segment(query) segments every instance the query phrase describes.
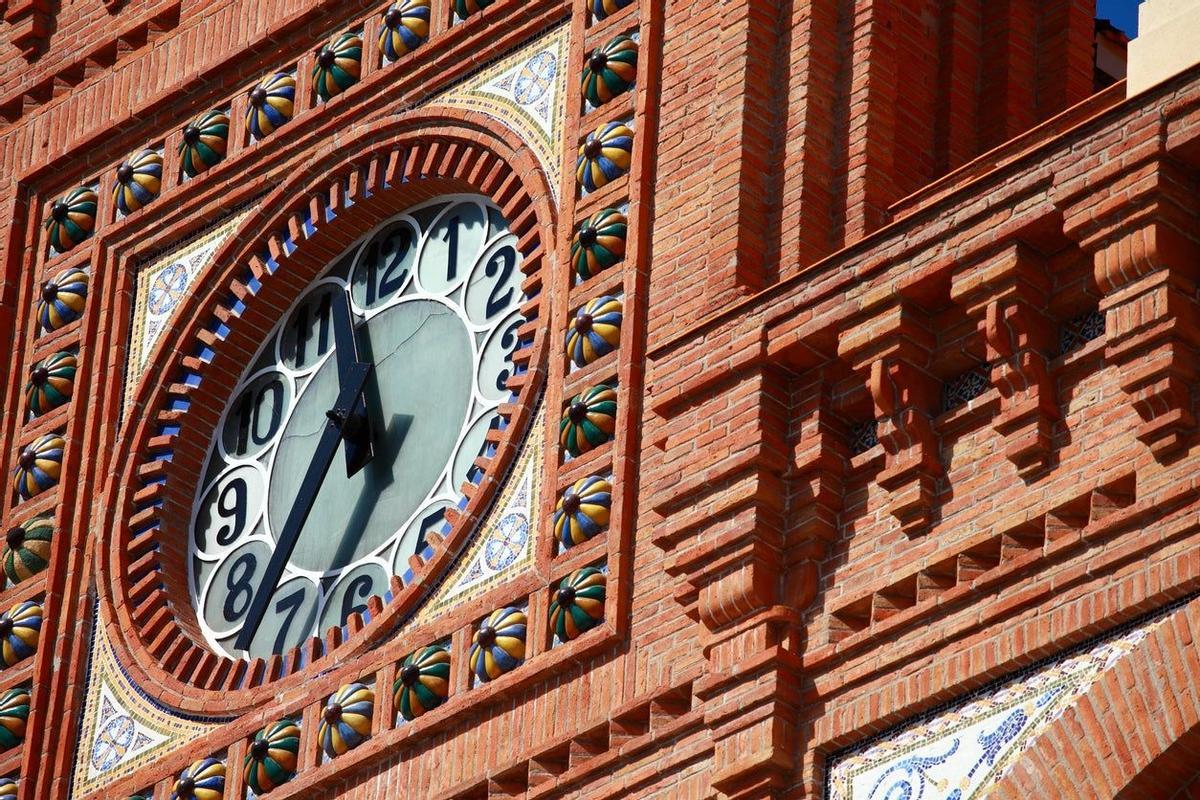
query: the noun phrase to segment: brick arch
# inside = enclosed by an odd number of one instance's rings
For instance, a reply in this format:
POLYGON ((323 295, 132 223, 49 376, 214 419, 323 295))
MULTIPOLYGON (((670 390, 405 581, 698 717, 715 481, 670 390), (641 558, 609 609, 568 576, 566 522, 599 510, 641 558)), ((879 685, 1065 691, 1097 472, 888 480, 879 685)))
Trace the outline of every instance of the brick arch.
POLYGON ((1200 752, 1200 648, 1200 600, 1193 600, 1157 626, 1136 648, 1100 677, 1078 701, 1037 738, 1007 775, 986 795, 991 800, 1026 800, 1031 797, 1121 798, 1130 800, 1173 797, 1196 776, 1200 752))
MULTIPOLYGON (((136 391, 132 407, 143 411, 132 419, 113 452, 113 475, 105 491, 103 529, 114 533, 97 552, 97 574, 103 623, 135 683, 155 687, 158 700, 191 714, 241 713, 304 682, 306 675, 333 669, 379 642, 419 601, 426 576, 446 569, 494 495, 499 482, 489 479, 466 489, 468 504, 411 585, 393 581, 391 602, 370 604, 370 620, 351 619, 351 637, 315 638, 281 656, 243 661, 214 654, 198 634, 188 595, 180 541, 185 541, 189 502, 218 413, 211 403, 193 402, 187 411, 170 411, 173 400, 197 400, 180 371, 199 375, 206 395, 224 398, 242 371, 235 353, 253 352, 253 337, 272 328, 279 313, 327 263, 360 235, 399 209, 444 193, 470 191, 488 196, 502 209, 524 252, 527 291, 539 289, 551 262, 546 245, 555 241, 556 212, 545 176, 532 152, 513 134, 480 114, 418 112, 397 120, 362 124, 314 153, 307 166, 266 196, 211 259, 215 274, 202 276, 206 290, 190 296, 175 313, 180 321, 155 347, 144 380, 136 391), (199 345, 212 343, 213 322, 229 323, 221 343, 206 360, 195 357, 199 345), (184 415, 184 432, 163 436, 163 420, 178 421, 184 415), (245 285, 247 264, 262 285, 249 297, 245 285), (237 297, 246 301, 236 315, 228 312, 237 297), (143 486, 147 477, 165 479, 161 486, 143 486), (306 232, 303 212, 319 224, 306 232), (163 462, 154 456, 169 449, 173 458, 163 462), (279 265, 268 270, 267 257, 279 265)), ((537 300, 525 306, 531 318, 542 317, 528 352, 528 372, 522 376, 506 430, 497 446, 497 459, 509 459, 532 420, 532 403, 546 372, 545 314, 537 300)))

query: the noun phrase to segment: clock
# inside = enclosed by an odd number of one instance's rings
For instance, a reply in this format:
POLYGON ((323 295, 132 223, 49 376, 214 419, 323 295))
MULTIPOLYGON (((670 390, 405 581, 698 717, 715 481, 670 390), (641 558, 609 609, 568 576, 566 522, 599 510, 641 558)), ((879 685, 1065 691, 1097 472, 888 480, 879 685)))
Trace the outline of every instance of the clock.
POLYGON ((188 585, 199 628, 212 649, 236 658, 279 654, 365 610, 368 598, 386 593, 394 575, 403 575, 429 533, 442 527, 446 510, 459 504, 462 484, 477 477, 476 460, 487 452, 489 431, 503 426, 499 405, 511 398, 508 381, 519 369, 512 360, 523 324, 521 251, 500 209, 483 196, 451 195, 417 205, 385 221, 336 258, 303 291, 260 344, 228 398, 211 439, 193 505, 188 542, 188 585))

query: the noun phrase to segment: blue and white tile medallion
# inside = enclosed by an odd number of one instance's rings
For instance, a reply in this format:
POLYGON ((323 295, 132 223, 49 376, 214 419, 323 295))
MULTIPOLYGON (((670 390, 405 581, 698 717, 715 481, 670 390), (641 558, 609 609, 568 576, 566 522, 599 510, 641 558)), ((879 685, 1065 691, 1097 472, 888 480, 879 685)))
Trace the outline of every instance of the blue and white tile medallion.
POLYGON ((829 773, 829 800, 980 800, 1020 757, 1023 751, 1106 671, 1135 648, 1164 618, 1160 618, 1107 640, 1086 651, 1034 670, 953 708, 924 719, 862 750, 848 752, 831 763, 829 773))

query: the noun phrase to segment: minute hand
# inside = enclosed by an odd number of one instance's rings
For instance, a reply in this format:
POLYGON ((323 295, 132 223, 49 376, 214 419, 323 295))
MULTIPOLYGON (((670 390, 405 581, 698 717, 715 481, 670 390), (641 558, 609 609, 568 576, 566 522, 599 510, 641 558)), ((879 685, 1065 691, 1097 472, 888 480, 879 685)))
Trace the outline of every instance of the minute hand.
POLYGON ((348 425, 353 424, 353 411, 361 401, 364 388, 373 371, 373 365, 369 363, 355 363, 348 369, 334 407, 328 414, 328 419, 311 462, 279 536, 271 558, 255 593, 235 645, 238 650, 247 651, 264 616, 271 596, 276 588, 314 505, 319 491, 335 457, 348 425))

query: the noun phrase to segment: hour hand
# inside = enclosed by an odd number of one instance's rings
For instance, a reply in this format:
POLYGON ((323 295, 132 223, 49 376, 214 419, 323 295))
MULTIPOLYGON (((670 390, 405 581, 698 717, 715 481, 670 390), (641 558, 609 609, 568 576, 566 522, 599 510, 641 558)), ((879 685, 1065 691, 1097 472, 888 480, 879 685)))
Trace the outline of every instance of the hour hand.
MULTIPOLYGON (((371 426, 363 391, 359 390, 350 408, 333 408, 326 413, 329 419, 341 429, 346 461, 347 477, 351 477, 364 467, 373 457, 371 426)), ((348 297, 344 292, 337 292, 332 308, 339 387, 344 393, 348 387, 356 384, 357 373, 363 368, 372 368, 373 364, 360 358, 348 297)))

